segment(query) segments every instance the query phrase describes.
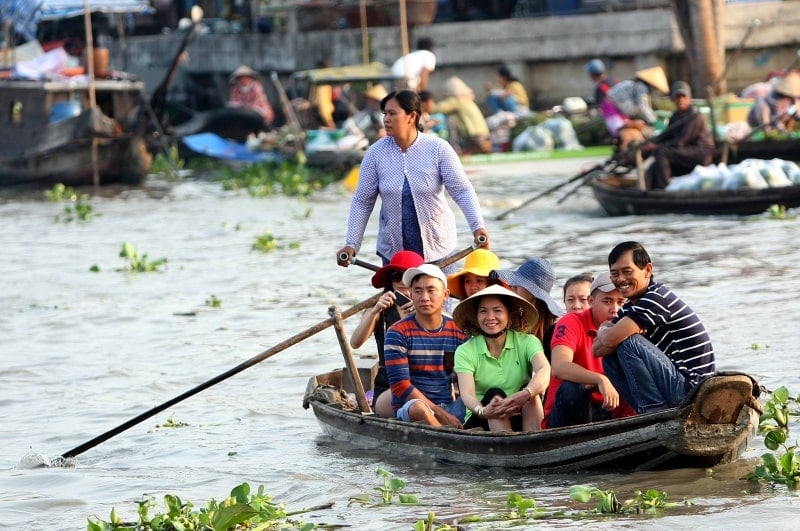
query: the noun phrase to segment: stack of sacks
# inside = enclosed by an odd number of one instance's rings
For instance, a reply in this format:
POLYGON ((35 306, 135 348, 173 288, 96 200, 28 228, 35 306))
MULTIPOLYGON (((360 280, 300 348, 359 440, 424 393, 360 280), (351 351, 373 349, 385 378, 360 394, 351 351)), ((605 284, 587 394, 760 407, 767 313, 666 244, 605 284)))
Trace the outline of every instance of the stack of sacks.
POLYGON ((738 164, 728 166, 724 164, 705 166, 697 166, 690 174, 674 178, 666 188, 667 191, 718 190, 733 190, 742 188, 761 189, 800 185, 800 168, 794 162, 777 159, 768 160, 754 159, 747 159, 738 164))

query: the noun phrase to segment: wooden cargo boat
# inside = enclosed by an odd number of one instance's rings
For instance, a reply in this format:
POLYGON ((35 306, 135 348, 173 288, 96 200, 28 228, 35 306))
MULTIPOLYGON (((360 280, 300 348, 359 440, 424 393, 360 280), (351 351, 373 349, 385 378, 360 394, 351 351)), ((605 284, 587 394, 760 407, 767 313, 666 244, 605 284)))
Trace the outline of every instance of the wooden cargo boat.
POLYGON ((730 215, 752 215, 764 212, 774 205, 792 208, 800 206, 800 185, 759 189, 744 188, 732 190, 698 190, 686 191, 640 190, 636 185, 636 178, 616 175, 599 175, 588 182, 595 197, 605 211, 612 216, 663 214, 730 215))
POLYGON ((0 122, 0 185, 25 184, 47 186, 57 183, 68 185, 93 184, 96 163, 100 184, 119 182, 138 185, 146 175, 152 158, 145 147, 146 114, 142 112, 144 99, 144 83, 135 80, 99 79, 94 81, 98 107, 89 106, 88 82, 84 77, 83 81, 67 80, 63 81, 0 79, 0 107, 8 112, 0 122), (96 143, 96 160, 92 154, 92 144, 96 143))
MULTIPOLYGON (((362 448, 378 450, 389 455, 414 458, 420 466, 437 461, 485 467, 525 468, 542 473, 559 473, 589 469, 600 470, 640 470, 714 466, 737 459, 754 434, 758 421, 758 387, 752 377, 742 374, 719 374, 702 383, 683 406, 622 419, 536 432, 504 433, 431 427, 361 414, 352 403, 344 406, 332 398, 339 398, 343 390, 353 389, 347 369, 311 377, 308 385, 303 407, 311 407, 324 433, 331 438, 362 448)), ((359 368, 362 383, 368 388, 372 372, 359 368)))

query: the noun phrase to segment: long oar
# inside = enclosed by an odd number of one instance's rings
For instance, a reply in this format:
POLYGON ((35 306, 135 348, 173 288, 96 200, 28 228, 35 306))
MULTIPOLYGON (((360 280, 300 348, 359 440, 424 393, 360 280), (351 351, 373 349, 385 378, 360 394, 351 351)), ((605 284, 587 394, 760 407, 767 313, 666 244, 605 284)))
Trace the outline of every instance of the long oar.
MULTIPOLYGON (((594 171, 584 176, 582 180, 556 201, 556 204, 561 204, 567 199, 577 192, 580 188, 588 183, 593 180, 595 176, 594 171)), ((615 163, 609 167, 604 167, 602 172, 606 173, 610 172, 616 169, 620 165, 619 163, 615 163)))
MULTIPOLYGON (((441 259, 433 261, 431 263, 440 267, 444 267, 453 263, 463 258, 476 249, 482 244, 486 242, 486 237, 482 235, 478 239, 478 244, 474 244, 462 250, 441 259)), ((380 267, 374 264, 353 257, 350 261, 351 264, 359 266, 372 271, 378 271, 380 267)), ((346 261, 348 256, 347 253, 341 253, 339 257, 341 261, 346 261)))
MULTIPOLYGON (((295 335, 249 359, 229 370, 173 398, 74 448, 64 453, 60 457, 55 459, 54 462, 76 456, 123 432, 133 426, 186 399, 256 364, 269 358, 291 346, 335 324, 334 318, 329 318, 295 335)), ((343 319, 356 314, 374 305, 383 293, 379 293, 340 313, 343 319)))
POLYGON ((571 183, 581 179, 590 173, 605 166, 609 161, 604 162, 596 165, 574 176, 567 180, 553 186, 547 189, 533 197, 524 201, 519 205, 505 211, 496 216, 494 220, 502 220, 510 214, 518 210, 519 210, 533 202, 558 190, 571 183))

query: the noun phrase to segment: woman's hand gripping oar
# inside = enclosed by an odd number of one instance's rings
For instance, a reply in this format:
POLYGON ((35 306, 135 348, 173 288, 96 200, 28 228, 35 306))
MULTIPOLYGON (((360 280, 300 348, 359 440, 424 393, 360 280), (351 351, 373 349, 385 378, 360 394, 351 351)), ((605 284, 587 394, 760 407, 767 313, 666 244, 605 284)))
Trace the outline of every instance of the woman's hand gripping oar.
MULTIPOLYGON (((329 318, 295 335, 251 358, 243 362, 229 370, 161 404, 78 446, 62 454, 53 460, 52 465, 57 465, 65 459, 74 457, 90 449, 170 407, 256 364, 269 358, 293 345, 334 325, 336 320, 329 318)), ((343 319, 359 313, 365 309, 375 305, 382 293, 379 293, 340 313, 343 319)))
MULTIPOLYGON (((488 242, 488 238, 482 234, 477 236, 474 244, 451 255, 438 260, 430 262, 440 267, 444 267, 453 263, 463 258, 476 249, 484 246, 488 242)), ((339 262, 346 262, 359 266, 372 271, 377 271, 380 267, 374 264, 360 260, 354 256, 350 257, 347 253, 341 252, 339 256, 339 262)))

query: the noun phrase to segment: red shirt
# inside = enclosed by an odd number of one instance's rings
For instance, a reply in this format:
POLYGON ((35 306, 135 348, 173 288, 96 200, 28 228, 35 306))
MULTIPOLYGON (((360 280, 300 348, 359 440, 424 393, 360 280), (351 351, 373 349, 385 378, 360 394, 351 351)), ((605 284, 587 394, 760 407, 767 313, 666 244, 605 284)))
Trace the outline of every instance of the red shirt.
MULTIPOLYGON (((573 358, 572 362, 593 372, 603 374, 602 358, 594 357, 592 353, 593 340, 598 330, 592 318, 591 307, 580 312, 566 314, 557 320, 551 343, 551 352, 556 346, 563 345, 573 351, 573 358)), ((544 419, 542 425, 546 427, 549 414, 553 407, 558 389, 561 384, 561 379, 551 376, 544 408, 544 419)), ((631 414, 633 410, 620 398, 620 405, 614 410, 612 417, 617 418, 631 414)), ((599 404, 603 402, 602 394, 598 390, 594 390, 590 395, 590 402, 599 404)))

